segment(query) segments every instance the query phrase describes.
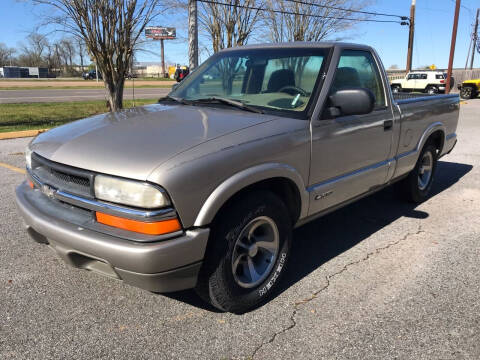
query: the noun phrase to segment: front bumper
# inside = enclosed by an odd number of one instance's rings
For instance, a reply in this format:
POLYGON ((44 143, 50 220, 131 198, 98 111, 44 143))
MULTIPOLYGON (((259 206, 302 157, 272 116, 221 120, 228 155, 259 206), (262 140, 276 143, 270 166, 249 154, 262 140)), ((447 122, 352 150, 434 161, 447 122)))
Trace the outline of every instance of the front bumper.
POLYGON ((171 239, 146 243, 131 241, 111 235, 87 229, 69 222, 68 218, 69 214, 64 211, 53 212, 47 211, 49 199, 37 189, 31 190, 25 182, 16 189, 16 200, 18 208, 26 224, 27 230, 34 240, 48 244, 64 260, 69 264, 75 267, 89 270, 121 280, 132 285, 156 292, 170 292, 195 287, 204 255, 209 234, 209 229, 202 229, 188 230, 181 236, 171 239))

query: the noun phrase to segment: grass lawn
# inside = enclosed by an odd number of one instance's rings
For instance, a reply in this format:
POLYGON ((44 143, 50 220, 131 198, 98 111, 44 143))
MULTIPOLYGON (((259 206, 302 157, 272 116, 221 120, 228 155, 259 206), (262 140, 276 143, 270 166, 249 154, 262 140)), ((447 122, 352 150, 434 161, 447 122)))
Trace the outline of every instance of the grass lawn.
MULTIPOLYGON (((53 103, 0 104, 0 132, 4 132, 51 128, 57 126, 79 119, 107 112, 106 102, 103 99, 98 101, 88 101, 65 103, 61 102, 53 103)), ((137 99, 134 104, 138 106, 155 103, 157 99, 137 99)), ((124 100, 124 108, 132 107, 133 103, 131 100, 124 100)))

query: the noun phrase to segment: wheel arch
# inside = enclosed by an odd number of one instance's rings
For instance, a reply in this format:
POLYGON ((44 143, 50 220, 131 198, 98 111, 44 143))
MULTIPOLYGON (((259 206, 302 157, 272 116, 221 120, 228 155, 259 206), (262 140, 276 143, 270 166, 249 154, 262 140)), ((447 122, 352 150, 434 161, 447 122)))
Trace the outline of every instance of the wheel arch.
POLYGON ((477 85, 476 83, 464 83, 463 82, 462 87, 470 87, 472 88, 476 91, 478 91, 478 86, 479 88, 480 84, 477 85))
POLYGON ((221 183, 209 196, 203 205, 196 218, 194 224, 197 227, 205 226, 211 223, 222 209, 232 201, 245 192, 261 189, 267 189, 278 195, 286 204, 294 223, 299 219, 307 215, 308 209, 308 196, 303 179, 299 173, 292 167, 286 164, 274 163, 259 165, 240 171, 221 183))
POLYGON ((419 153, 428 141, 433 141, 440 155, 442 151, 445 143, 446 135, 446 130, 444 124, 440 122, 435 122, 426 129, 421 137, 416 149, 418 153, 419 153))

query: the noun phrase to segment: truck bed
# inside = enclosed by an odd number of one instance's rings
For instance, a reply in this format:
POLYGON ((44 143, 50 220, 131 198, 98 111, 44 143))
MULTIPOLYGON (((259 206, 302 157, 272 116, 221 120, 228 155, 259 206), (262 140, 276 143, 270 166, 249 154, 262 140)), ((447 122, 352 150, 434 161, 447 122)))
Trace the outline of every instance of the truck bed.
POLYGON ((393 97, 396 102, 403 101, 401 100, 406 100, 424 98, 430 98, 438 96, 442 96, 444 94, 436 94, 432 95, 425 93, 413 93, 402 92, 398 93, 393 93, 393 97))

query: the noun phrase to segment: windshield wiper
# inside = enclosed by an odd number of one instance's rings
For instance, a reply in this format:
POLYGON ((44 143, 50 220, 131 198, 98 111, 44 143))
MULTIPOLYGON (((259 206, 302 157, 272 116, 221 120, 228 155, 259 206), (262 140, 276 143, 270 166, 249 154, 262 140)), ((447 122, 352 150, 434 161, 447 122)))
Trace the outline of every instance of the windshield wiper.
POLYGON ((159 99, 158 102, 163 101, 172 101, 177 102, 184 105, 190 105, 190 102, 185 100, 181 98, 175 97, 168 95, 166 95, 166 96, 159 99))
POLYGON ((256 113, 265 113, 261 110, 247 105, 242 102, 226 98, 220 97, 207 97, 209 98, 191 99, 185 100, 193 104, 198 103, 219 103, 227 105, 238 108, 242 110, 248 111, 256 113))

